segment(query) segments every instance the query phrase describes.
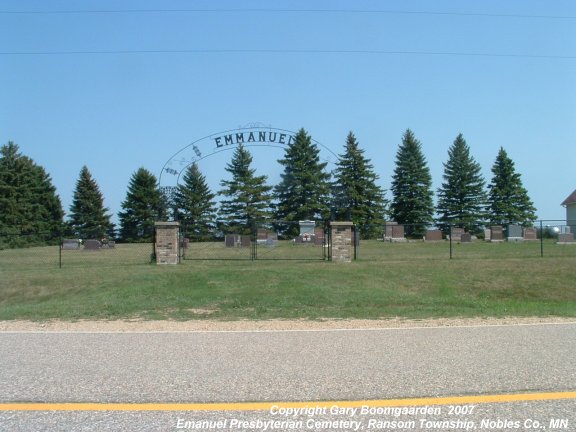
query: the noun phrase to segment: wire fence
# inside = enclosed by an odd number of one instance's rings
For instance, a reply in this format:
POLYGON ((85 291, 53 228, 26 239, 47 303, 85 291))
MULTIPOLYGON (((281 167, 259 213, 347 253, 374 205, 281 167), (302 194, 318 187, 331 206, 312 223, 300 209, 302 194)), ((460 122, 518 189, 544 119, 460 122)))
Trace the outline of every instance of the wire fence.
POLYGON ((361 239, 357 246, 355 255, 358 260, 379 260, 383 261, 431 259, 510 259, 544 257, 576 257, 576 243, 573 238, 576 227, 576 221, 541 220, 527 226, 515 224, 485 225, 481 223, 471 223, 466 226, 456 225, 401 224, 389 222, 384 225, 356 227, 361 239))
MULTIPOLYGON (((182 225, 181 230, 181 254, 183 260, 327 260, 328 231, 326 221, 269 221, 255 224, 247 229, 228 229, 209 236, 196 232, 193 226, 182 225)), ((222 225, 217 222, 216 226, 222 225)))
MULTIPOLYGON (((360 261, 377 261, 381 262, 456 259, 517 259, 545 257, 553 258, 576 257, 576 221, 542 220, 528 226, 509 224, 488 226, 473 224, 466 228, 454 225, 433 226, 420 224, 409 224, 387 223, 383 225, 355 227, 354 258, 360 261)), ((195 232, 193 227, 181 226, 180 247, 181 262, 191 262, 195 260, 295 260, 328 261, 331 249, 329 221, 278 222, 256 223, 249 231, 221 232, 216 235, 202 236, 195 232)), ((38 234, 0 234, 0 272, 33 269, 47 269, 75 267, 100 267, 148 265, 155 262, 155 246, 153 242, 125 243, 104 240, 64 238, 59 234, 42 233, 38 234)))
POLYGON ((48 234, 44 233, 40 242, 38 234, 22 234, 0 235, 0 271, 18 271, 28 269, 43 269, 90 266, 95 267, 126 266, 150 264, 153 260, 154 247, 153 243, 119 243, 112 241, 90 239, 86 240, 67 238, 63 238, 58 234, 48 234))

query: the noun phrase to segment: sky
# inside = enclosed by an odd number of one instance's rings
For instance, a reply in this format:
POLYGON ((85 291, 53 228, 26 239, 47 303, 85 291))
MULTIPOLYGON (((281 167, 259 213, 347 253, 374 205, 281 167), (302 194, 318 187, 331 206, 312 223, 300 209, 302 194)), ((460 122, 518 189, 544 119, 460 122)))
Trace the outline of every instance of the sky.
MULTIPOLYGON (((204 137, 255 124, 292 131, 304 128, 321 146, 325 158, 333 168, 333 153, 342 155, 347 134, 352 130, 373 165, 388 199, 396 152, 406 129, 411 129, 420 142, 433 178, 434 192, 440 187, 448 149, 458 134, 462 133, 488 184, 497 154, 502 146, 514 162, 540 219, 565 219, 565 210, 560 204, 576 187, 576 3, 572 0, 485 0, 481 1, 423 0, 309 0, 303 1, 209 0, 0 0, 0 146, 11 141, 48 172, 68 213, 81 167, 86 165, 97 182, 115 221, 132 175, 142 166, 166 181, 166 161, 194 142, 203 154, 210 153, 211 140, 204 137)), ((278 147, 249 147, 258 174, 267 174, 272 185, 278 181, 282 168, 277 162, 284 154, 278 147)), ((199 160, 199 165, 213 191, 217 191, 232 153, 227 151, 199 160)))

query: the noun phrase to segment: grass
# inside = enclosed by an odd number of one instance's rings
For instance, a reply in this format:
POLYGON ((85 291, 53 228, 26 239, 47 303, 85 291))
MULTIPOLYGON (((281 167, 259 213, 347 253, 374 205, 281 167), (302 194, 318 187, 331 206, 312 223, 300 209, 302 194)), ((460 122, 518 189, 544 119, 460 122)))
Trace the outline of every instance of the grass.
MULTIPOLYGON (((453 260, 449 259, 449 246, 446 242, 393 244, 366 241, 362 243, 358 252, 359 260, 349 264, 314 261, 285 261, 281 260, 185 261, 179 266, 158 266, 148 263, 151 245, 118 245, 117 249, 92 252, 64 251, 62 269, 58 268, 58 249, 54 247, 0 251, 0 320, 22 319, 41 320, 58 318, 67 320, 144 318, 149 319, 286 319, 357 318, 374 319, 397 316, 416 319, 432 317, 576 316, 576 289, 574 267, 576 260, 576 245, 544 244, 545 256, 540 258, 540 243, 492 244, 481 242, 453 245, 453 260)), ((267 253, 278 258, 321 258, 318 247, 285 245, 267 253)), ((188 256, 204 253, 191 247, 188 256)), ((259 248, 258 256, 265 252, 259 248)))

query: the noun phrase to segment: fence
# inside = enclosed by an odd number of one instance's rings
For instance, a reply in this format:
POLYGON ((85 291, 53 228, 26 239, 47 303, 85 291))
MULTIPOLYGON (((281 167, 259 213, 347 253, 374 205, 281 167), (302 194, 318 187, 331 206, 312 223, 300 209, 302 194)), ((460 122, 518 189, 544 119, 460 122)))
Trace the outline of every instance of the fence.
POLYGON ((566 221, 543 220, 529 226, 522 226, 514 224, 486 225, 479 223, 471 223, 465 227, 447 224, 435 226, 419 224, 399 224, 390 222, 385 225, 358 227, 361 239, 356 252, 357 259, 386 261, 399 260, 446 259, 503 259, 547 257, 576 257, 576 244, 574 237, 576 222, 567 224, 566 221))
POLYGON ((306 221, 296 222, 273 221, 255 224, 249 229, 228 230, 209 236, 195 232, 194 227, 183 225, 181 229, 181 254, 183 260, 326 260, 328 256, 329 235, 326 224, 321 221, 306 221))
MULTIPOLYGON (((456 226, 432 226, 417 224, 405 225, 390 223, 384 225, 356 227, 354 260, 378 262, 457 259, 516 259, 546 257, 553 258, 576 257, 576 244, 574 237, 576 222, 542 220, 529 227, 505 224, 490 227, 476 224, 463 228, 456 226)), ((225 233, 209 238, 196 234, 192 227, 183 226, 181 230, 181 262, 200 260, 300 260, 322 261, 329 259, 332 245, 327 222, 318 221, 303 224, 290 222, 273 222, 257 224, 249 232, 225 233)), ((119 243, 90 240, 64 239, 58 234, 38 234, 22 234, 0 235, 0 271, 17 271, 27 269, 47 269, 90 266, 98 267, 146 265, 154 261, 154 243, 119 243)))
POLYGON ((94 240, 64 239, 58 234, 45 234, 42 235, 42 243, 37 234, 25 234, 0 235, 0 271, 16 271, 28 269, 43 269, 92 266, 96 267, 125 266, 149 264, 153 257, 153 243, 119 243, 94 240))

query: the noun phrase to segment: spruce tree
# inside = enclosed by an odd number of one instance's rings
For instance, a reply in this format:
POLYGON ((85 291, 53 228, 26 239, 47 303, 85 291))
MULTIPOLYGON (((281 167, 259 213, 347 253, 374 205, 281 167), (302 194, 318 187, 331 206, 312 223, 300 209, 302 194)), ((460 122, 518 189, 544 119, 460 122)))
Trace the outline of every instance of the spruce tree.
POLYGON ((384 221, 384 217, 386 209, 386 201, 384 197, 384 191, 376 183, 379 177, 374 171, 373 166, 364 155, 364 150, 361 150, 354 134, 350 132, 347 137, 344 154, 340 156, 334 175, 333 189, 333 207, 335 216, 339 220, 351 220, 359 228, 363 238, 374 238, 376 234, 381 232, 384 221))
POLYGON ((87 167, 83 166, 76 184, 72 204, 70 208, 69 225, 73 233, 80 238, 85 239, 101 239, 110 235, 113 226, 110 221, 110 216, 106 213, 108 209, 104 207, 102 194, 96 182, 93 178, 87 167))
POLYGON ((536 220, 535 209, 532 202, 529 197, 527 191, 523 186, 520 174, 516 173, 514 163, 508 156, 506 151, 501 147, 498 154, 495 162, 492 168, 493 178, 488 186, 489 190, 489 209, 490 213, 489 217, 491 224, 514 224, 529 225, 536 220))
POLYGON ((325 219, 329 218, 330 176, 325 170, 327 162, 320 162, 320 155, 318 147, 312 141, 306 131, 302 127, 296 135, 294 140, 286 148, 284 158, 278 161, 284 168, 280 182, 275 188, 275 196, 277 200, 276 217, 278 221, 297 222, 290 224, 278 225, 277 229, 281 230, 286 236, 295 236, 299 234, 298 220, 305 220, 325 219))
POLYGON ((485 217, 486 195, 484 187, 485 182, 481 173, 481 167, 470 154, 470 150, 462 134, 459 134, 448 151, 448 159, 444 166, 444 181, 438 191, 437 213, 439 214, 438 222, 443 231, 448 232, 451 224, 457 227, 465 228, 470 232, 476 233, 480 231, 485 217))
POLYGON ((8 236, 4 236, 0 243, 10 247, 40 244, 48 242, 57 242, 63 226, 63 211, 60 199, 57 194, 50 177, 42 167, 38 165, 30 158, 21 154, 17 145, 13 142, 9 142, 0 149, 0 234, 11 234, 8 236))
POLYGON ((183 177, 183 184, 178 184, 174 198, 174 211, 175 217, 181 224, 186 236, 191 237, 193 241, 204 241, 210 239, 214 234, 216 215, 215 195, 210 190, 205 177, 200 171, 197 164, 193 163, 187 169, 183 177))
POLYGON ((163 200, 158 188, 156 177, 149 171, 144 168, 139 168, 131 177, 126 197, 121 206, 123 210, 118 213, 120 225, 120 230, 119 234, 121 241, 128 242, 152 242, 154 237, 155 221, 165 218, 165 210, 163 206, 163 200))
POLYGON ((235 150, 231 161, 225 168, 232 176, 231 180, 221 180, 220 185, 224 188, 218 193, 225 198, 221 200, 219 216, 222 220, 224 232, 243 234, 252 234, 255 223, 264 222, 270 218, 270 210, 272 198, 270 192, 272 188, 266 184, 267 176, 255 176, 255 169, 251 167, 253 156, 240 144, 235 150))
POLYGON ((415 137, 412 131, 408 129, 405 133, 396 155, 396 164, 391 185, 391 189, 393 196, 391 206, 391 215, 394 221, 407 225, 404 230, 408 236, 420 236, 424 234, 427 226, 432 222, 434 213, 432 183, 431 175, 421 148, 421 144, 415 137))

